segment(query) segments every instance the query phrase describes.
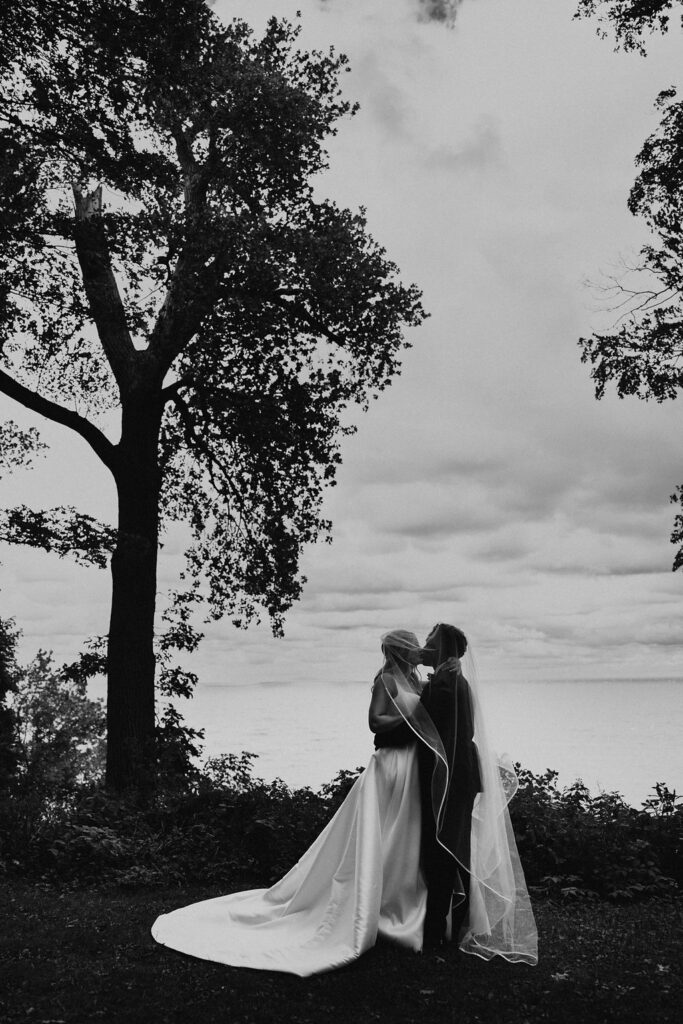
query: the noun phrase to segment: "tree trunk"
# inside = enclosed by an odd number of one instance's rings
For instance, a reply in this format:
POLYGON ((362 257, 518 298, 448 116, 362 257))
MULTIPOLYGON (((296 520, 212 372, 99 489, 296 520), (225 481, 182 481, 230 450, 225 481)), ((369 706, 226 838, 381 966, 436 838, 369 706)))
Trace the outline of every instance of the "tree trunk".
POLYGON ((108 648, 107 747, 106 786, 116 792, 146 796, 153 790, 155 779, 154 731, 155 727, 155 662, 153 650, 159 516, 160 475, 158 464, 158 441, 161 407, 158 395, 148 393, 124 397, 122 401, 122 435, 117 450, 115 474, 118 496, 118 541, 111 560, 112 582, 112 601, 108 648))

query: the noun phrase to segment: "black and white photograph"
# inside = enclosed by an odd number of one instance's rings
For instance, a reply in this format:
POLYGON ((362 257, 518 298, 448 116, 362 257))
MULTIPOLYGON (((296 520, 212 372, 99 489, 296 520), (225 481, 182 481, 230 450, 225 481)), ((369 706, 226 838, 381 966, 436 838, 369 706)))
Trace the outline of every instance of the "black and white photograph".
POLYGON ((7 0, 0 7, 0 992, 0 1018, 8 1024, 357 1024, 662 1024, 678 1021, 683 991, 683 451, 680 394, 683 389, 683 1, 672 0, 7 0))

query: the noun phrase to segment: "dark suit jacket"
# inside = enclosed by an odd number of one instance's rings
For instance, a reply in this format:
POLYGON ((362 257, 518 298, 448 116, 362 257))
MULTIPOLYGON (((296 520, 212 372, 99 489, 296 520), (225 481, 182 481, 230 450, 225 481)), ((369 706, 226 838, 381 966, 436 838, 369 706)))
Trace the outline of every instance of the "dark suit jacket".
MULTIPOLYGON (((482 785, 478 754, 474 740, 474 719, 471 690, 463 674, 453 668, 441 667, 424 688, 420 699, 433 721, 442 740, 449 768, 449 779, 441 828, 439 832, 440 839, 463 866, 469 866, 469 844, 472 804, 482 785)), ((436 831, 431 798, 431 783, 435 758, 430 749, 421 743, 419 747, 419 760, 424 830, 423 844, 434 840, 436 831)))

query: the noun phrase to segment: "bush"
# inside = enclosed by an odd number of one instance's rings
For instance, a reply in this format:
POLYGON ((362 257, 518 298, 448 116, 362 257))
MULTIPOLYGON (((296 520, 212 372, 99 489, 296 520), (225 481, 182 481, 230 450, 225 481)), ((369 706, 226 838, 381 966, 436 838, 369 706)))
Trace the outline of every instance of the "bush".
MULTIPOLYGON (((246 752, 209 759, 183 790, 172 777, 150 806, 144 808, 110 796, 95 786, 77 788, 69 801, 42 801, 33 793, 14 803, 15 827, 6 831, 3 847, 6 871, 77 885, 106 881, 121 886, 200 883, 230 889, 271 885, 298 860, 339 807, 362 769, 342 770, 316 793, 309 788, 291 789, 280 780, 266 782, 253 774, 255 755, 246 752)), ((614 901, 631 900, 669 893, 683 880, 681 860, 683 812, 679 799, 661 783, 640 811, 628 806, 618 793, 602 793, 592 797, 580 781, 560 791, 556 772, 550 771, 538 776, 516 765, 521 785, 509 808, 528 884, 537 892, 567 899, 602 898, 614 901)))
POLYGON ((16 816, 32 820, 34 828, 8 830, 5 841, 6 869, 29 876, 78 884, 105 880, 124 885, 183 882, 218 883, 225 885, 270 885, 295 863, 335 812, 356 775, 343 771, 319 793, 306 788, 292 790, 280 780, 268 783, 252 774, 253 754, 245 753, 210 759, 197 777, 193 790, 180 791, 172 779, 170 788, 160 790, 153 805, 143 808, 108 796, 99 788, 82 789, 69 804, 44 806, 41 816, 15 802, 16 816))
POLYGON ((105 712, 102 701, 88 698, 86 682, 68 679, 55 665, 52 653, 40 650, 26 669, 17 670, 10 702, 15 721, 18 761, 16 785, 20 792, 40 793, 47 798, 59 801, 67 798, 82 785, 100 781, 103 775, 104 757, 105 712))
POLYGON ((678 797, 662 784, 657 784, 654 798, 650 798, 640 810, 629 807, 618 793, 601 793, 592 797, 581 780, 560 791, 556 785, 557 773, 550 770, 538 777, 516 764, 520 787, 510 806, 511 817, 527 881, 539 891, 568 898, 593 897, 622 900, 662 894, 683 881, 681 854, 683 847, 683 810, 678 797))

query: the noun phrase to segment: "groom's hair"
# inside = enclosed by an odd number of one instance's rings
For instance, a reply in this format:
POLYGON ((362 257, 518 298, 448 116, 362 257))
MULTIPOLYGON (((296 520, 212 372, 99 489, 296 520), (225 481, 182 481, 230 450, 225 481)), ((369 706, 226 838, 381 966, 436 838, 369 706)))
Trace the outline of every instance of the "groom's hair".
POLYGON ((465 653, 467 649, 467 640, 465 634, 458 628, 452 625, 442 623, 438 625, 439 662, 443 662, 450 657, 462 657, 465 653))

